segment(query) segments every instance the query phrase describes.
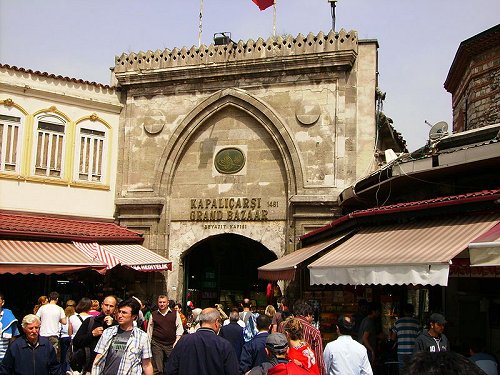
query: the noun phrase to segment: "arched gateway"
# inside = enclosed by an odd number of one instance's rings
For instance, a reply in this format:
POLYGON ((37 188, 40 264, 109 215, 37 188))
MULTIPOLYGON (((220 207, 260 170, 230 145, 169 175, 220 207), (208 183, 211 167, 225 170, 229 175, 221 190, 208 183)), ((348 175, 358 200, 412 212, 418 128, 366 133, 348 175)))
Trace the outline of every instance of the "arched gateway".
POLYGON ((190 300, 198 307, 212 306, 219 302, 228 307, 239 304, 244 296, 253 296, 265 301, 266 282, 257 278, 257 267, 276 259, 276 255, 259 242, 240 235, 230 234, 221 234, 208 237, 197 243, 187 250, 182 258, 184 266, 184 282, 186 299, 190 300))
POLYGON ((123 54, 115 59, 114 76, 119 86, 124 107, 121 113, 117 181, 116 216, 121 224, 144 233, 144 246, 170 259, 174 270, 150 278, 148 291, 154 295, 166 291, 172 299, 184 299, 188 288, 186 278, 199 277, 215 250, 233 244, 231 254, 239 264, 217 271, 218 289, 226 290, 233 268, 250 269, 249 274, 241 272, 241 284, 253 284, 256 266, 295 250, 297 237, 330 221, 339 213, 337 198, 339 192, 371 168, 375 146, 375 94, 377 63, 377 41, 359 41, 356 32, 334 32, 254 40, 229 44, 123 54))
POLYGON ((287 235, 288 193, 295 190, 295 165, 298 161, 296 154, 290 152, 289 145, 293 147, 291 137, 281 122, 265 105, 242 90, 226 89, 211 96, 190 112, 173 134, 160 162, 165 167, 157 173, 158 189, 161 195, 167 197, 165 215, 171 231, 168 240, 169 258, 180 266, 168 274, 168 285, 176 285, 177 298, 186 297, 189 289, 195 289, 201 293, 196 298, 204 303, 212 302, 227 295, 238 296, 258 290, 257 267, 284 254, 287 235), (224 262, 225 267, 221 267, 221 253, 235 262, 224 262), (234 269, 240 269, 237 284, 233 279, 234 269), (212 277, 212 281, 205 280, 207 275, 212 277), (207 284, 215 287, 207 289, 207 284))

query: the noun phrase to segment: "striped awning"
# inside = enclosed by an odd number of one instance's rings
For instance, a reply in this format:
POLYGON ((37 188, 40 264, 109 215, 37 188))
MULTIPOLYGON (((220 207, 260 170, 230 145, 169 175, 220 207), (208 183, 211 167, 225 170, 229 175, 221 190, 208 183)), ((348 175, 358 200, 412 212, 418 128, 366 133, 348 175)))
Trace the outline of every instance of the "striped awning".
POLYGON ((111 254, 119 260, 122 266, 126 266, 138 271, 148 272, 172 270, 172 262, 160 255, 150 250, 143 246, 136 244, 108 244, 106 245, 101 245, 103 249, 111 254))
POLYGON ((489 230, 498 223, 500 215, 471 216, 428 220, 423 220, 401 224, 373 226, 362 229, 346 241, 309 265, 311 284, 339 284, 362 285, 378 284, 401 285, 409 284, 434 285, 447 285, 450 260, 466 249, 471 241, 489 230))
POLYGON ((500 224, 496 224, 494 227, 479 237, 475 239, 469 244, 470 262, 471 266, 500 266, 500 224))
POLYGON ((295 276, 295 272, 298 265, 312 258, 316 255, 329 248, 340 241, 349 234, 343 234, 321 242, 297 250, 291 253, 265 265, 258 267, 258 278, 265 280, 293 280, 295 276))
POLYGON ((74 246, 70 243, 47 242, 35 241, 0 240, 0 274, 4 273, 39 274, 57 274, 87 270, 93 270, 103 273, 106 271, 106 265, 98 261, 95 261, 86 256, 74 246))
POLYGON ((118 265, 120 261, 110 253, 104 250, 102 246, 97 243, 85 243, 73 241, 73 244, 81 251, 86 255, 92 259, 100 262, 106 265, 108 270, 118 265))

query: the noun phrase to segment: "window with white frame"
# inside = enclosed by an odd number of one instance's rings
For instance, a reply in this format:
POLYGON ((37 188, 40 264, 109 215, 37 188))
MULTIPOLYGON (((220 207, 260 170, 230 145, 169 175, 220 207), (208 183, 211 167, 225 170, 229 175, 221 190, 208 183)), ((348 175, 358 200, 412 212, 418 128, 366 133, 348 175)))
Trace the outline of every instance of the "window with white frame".
POLYGON ((102 124, 98 122, 85 121, 77 125, 75 156, 76 163, 75 180, 101 183, 105 182, 106 163, 107 147, 108 141, 107 137, 108 133, 107 128, 102 124))
POLYGON ((38 116, 36 123, 34 147, 35 145, 34 160, 34 174, 39 176, 54 177, 59 178, 63 177, 65 152, 66 122, 61 118, 54 115, 38 116))
POLYGON ((24 117, 12 110, 10 111, 0 113, 0 172, 9 172, 20 173, 22 142, 22 134, 24 117))

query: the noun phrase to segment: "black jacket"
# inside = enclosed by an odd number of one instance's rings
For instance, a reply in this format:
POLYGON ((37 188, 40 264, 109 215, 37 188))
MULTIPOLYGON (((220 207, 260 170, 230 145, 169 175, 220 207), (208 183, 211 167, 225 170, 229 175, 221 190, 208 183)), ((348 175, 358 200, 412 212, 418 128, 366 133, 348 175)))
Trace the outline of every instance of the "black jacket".
POLYGON ((430 352, 451 351, 450 350, 449 342, 446 336, 442 334, 437 338, 435 338, 429 334, 427 330, 425 330, 416 337, 414 352, 419 352, 423 351, 430 352))
POLYGON ((240 358, 243 346, 245 343, 243 336, 243 328, 235 321, 234 321, 224 326, 220 329, 219 336, 224 338, 228 340, 233 346, 235 350, 238 361, 240 360, 240 358))
POLYGON ((46 337, 40 337, 37 346, 33 347, 23 336, 18 338, 10 344, 3 360, 0 365, 0 374, 4 375, 21 374, 46 375, 58 375, 62 372, 56 357, 56 353, 53 346, 46 337))
POLYGON ((167 361, 165 375, 209 375, 213 374, 224 375, 238 375, 238 363, 235 352, 231 344, 225 339, 216 335, 214 331, 208 328, 203 327, 198 329, 195 333, 182 336, 172 351, 167 361))
MULTIPOLYGON (((78 330, 73 339, 73 346, 75 350, 82 348, 89 347, 91 351, 91 356, 90 361, 86 362, 91 365, 95 358, 96 354, 94 350, 101 336, 93 336, 92 332, 95 328, 102 327, 108 328, 109 326, 105 325, 104 320, 106 315, 102 313, 95 317, 90 317, 84 320, 78 330), (88 325, 91 324, 91 327, 88 325)), ((115 319, 112 325, 116 325, 117 323, 115 319)), ((87 367, 86 369, 90 371, 87 367)))
POLYGON ((268 332, 260 332, 249 341, 244 344, 241 354, 240 361, 240 372, 243 374, 255 367, 260 365, 268 359, 265 349, 266 340, 269 334, 268 332))

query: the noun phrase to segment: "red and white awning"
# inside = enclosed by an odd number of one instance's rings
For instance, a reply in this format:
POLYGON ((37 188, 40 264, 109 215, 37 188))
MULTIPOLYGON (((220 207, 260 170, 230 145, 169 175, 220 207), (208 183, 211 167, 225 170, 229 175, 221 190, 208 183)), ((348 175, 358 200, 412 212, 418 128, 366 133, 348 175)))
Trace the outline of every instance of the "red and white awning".
POLYGON ((103 249, 102 246, 97 243, 86 243, 78 242, 74 241, 73 244, 81 251, 87 256, 93 260, 98 261, 106 265, 108 270, 120 264, 120 261, 112 254, 103 249))
POLYGON ((364 228, 325 255, 309 265, 311 284, 335 284, 368 285, 374 284, 403 285, 413 284, 446 286, 448 282, 449 265, 452 259, 467 248, 472 240, 490 230, 498 223, 499 215, 470 216, 465 215, 460 217, 426 220, 399 224, 372 226, 364 228))
POLYGON ((100 261, 87 256, 70 243, 30 241, 12 240, 0 240, 0 274, 4 273, 39 274, 58 274, 88 270, 94 270, 101 273, 106 271, 106 264, 100 261))
POLYGON ((106 252, 111 254, 119 260, 122 266, 126 266, 138 271, 145 272, 163 271, 172 270, 172 262, 166 258, 150 250, 143 246, 136 244, 107 244, 101 246, 106 252))

